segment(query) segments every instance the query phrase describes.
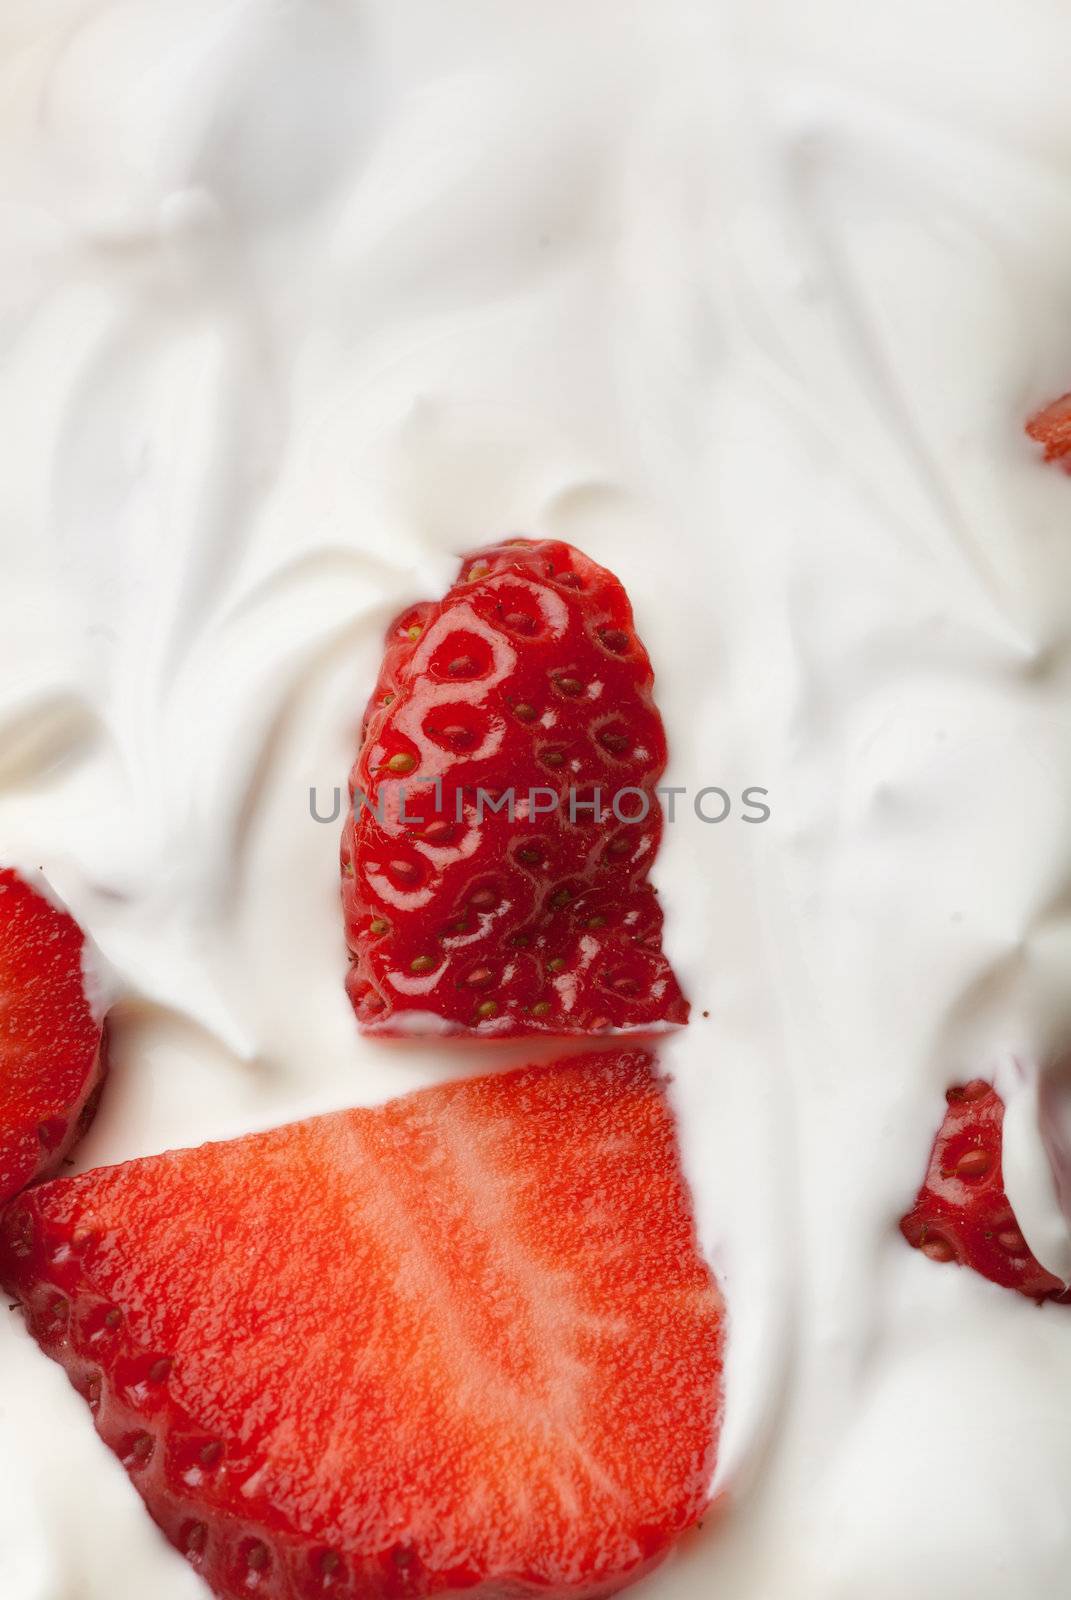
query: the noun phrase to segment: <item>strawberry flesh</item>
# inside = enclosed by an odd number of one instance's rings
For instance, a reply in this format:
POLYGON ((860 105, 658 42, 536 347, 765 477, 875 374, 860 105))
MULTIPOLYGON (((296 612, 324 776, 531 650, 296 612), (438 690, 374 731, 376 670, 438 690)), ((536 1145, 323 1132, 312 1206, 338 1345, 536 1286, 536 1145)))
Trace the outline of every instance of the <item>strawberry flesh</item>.
POLYGON ((1067 1286, 1043 1267, 1031 1253, 1004 1190, 1002 1164, 1003 1101, 989 1083, 979 1079, 947 1091, 947 1111, 932 1150, 928 1172, 912 1210, 901 1221, 900 1228, 907 1241, 935 1261, 963 1264, 994 1282, 1038 1301, 1070 1298, 1067 1286))
POLYGON ((84 935, 71 916, 11 869, 0 869, 0 1204, 58 1165, 85 1131, 94 1113, 104 1072, 103 1030, 86 994, 82 963, 84 935))
POLYGON ((700 1256, 664 1089, 644 1052, 601 1054, 432 1088, 372 1109, 349 1110, 227 1143, 172 1153, 37 1186, 9 1206, 0 1222, 0 1281, 22 1302, 35 1338, 66 1370, 160 1526, 223 1600, 255 1594, 276 1600, 437 1594, 595 1596, 615 1591, 653 1566, 706 1508, 720 1420, 724 1312, 717 1286, 700 1256))
POLYGON ((1026 425, 1027 434, 1044 447, 1044 460, 1049 461, 1064 461, 1071 453, 1071 394, 1066 394, 1042 409, 1030 418, 1026 425))
POLYGON ((620 581, 572 547, 555 541, 513 540, 466 557, 459 580, 442 601, 412 607, 390 629, 380 678, 366 714, 342 845, 343 899, 351 965, 347 988, 362 1027, 386 1033, 433 1031, 499 1036, 645 1031, 687 1021, 688 1006, 662 950, 662 913, 648 876, 661 840, 662 816, 656 789, 666 763, 666 735, 652 697, 653 672, 620 581))

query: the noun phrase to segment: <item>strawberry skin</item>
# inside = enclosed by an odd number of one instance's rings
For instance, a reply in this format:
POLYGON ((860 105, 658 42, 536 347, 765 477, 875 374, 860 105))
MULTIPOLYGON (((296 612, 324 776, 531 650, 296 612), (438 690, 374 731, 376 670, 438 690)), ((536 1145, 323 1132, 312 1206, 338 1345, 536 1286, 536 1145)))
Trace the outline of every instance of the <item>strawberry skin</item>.
POLYGON ((688 1006, 661 948, 662 914, 648 876, 659 846, 663 819, 656 789, 666 763, 666 737, 652 697, 653 672, 620 581, 566 543, 518 539, 475 552, 463 561, 460 579, 441 602, 416 605, 390 628, 380 678, 366 715, 342 843, 343 901, 351 963, 347 989, 363 1029, 387 1033, 431 1031, 490 1036, 648 1031, 687 1021, 688 1006))
POLYGON ((1038 1301, 1071 1298, 1066 1284, 1045 1270, 1030 1251, 1004 1190, 1002 1164, 1003 1102, 990 1084, 980 1079, 947 1090, 947 1111, 932 1150, 928 1172, 912 1210, 901 1221, 900 1228, 907 1241, 935 1261, 964 1264, 994 1282, 1038 1301))
POLYGON ((94 1113, 105 1068, 102 1022, 96 1018, 86 993, 82 963, 84 935, 73 918, 11 869, 0 869, 0 1204, 8 1200, 41 1175, 57 1166, 85 1131, 94 1113))
POLYGON ((1044 447, 1044 460, 1049 461, 1064 461, 1067 466, 1066 458, 1071 455, 1071 394, 1067 394, 1050 404, 1031 417, 1025 426, 1027 434, 1044 447))
POLYGON ((607 1053, 435 1087, 373 1109, 342 1112, 233 1141, 141 1160, 32 1188, 0 1219, 0 1281, 23 1302, 33 1336, 66 1370, 160 1526, 223 1600, 256 1594, 276 1600, 443 1595, 586 1597, 608 1594, 645 1573, 705 1510, 720 1423, 724 1308, 700 1254, 663 1086, 644 1052, 607 1053))

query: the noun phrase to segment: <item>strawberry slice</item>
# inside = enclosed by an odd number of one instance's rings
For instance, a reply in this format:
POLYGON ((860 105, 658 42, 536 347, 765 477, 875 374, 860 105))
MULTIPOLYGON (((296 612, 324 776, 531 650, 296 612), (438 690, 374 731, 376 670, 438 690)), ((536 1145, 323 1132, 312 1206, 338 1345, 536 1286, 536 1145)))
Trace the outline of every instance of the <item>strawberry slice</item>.
POLYGON ((1049 461, 1062 461, 1071 454, 1071 394, 1066 394, 1032 416, 1025 426, 1028 435, 1044 446, 1044 460, 1049 461))
POLYGON ((83 968, 84 934, 69 914, 11 869, 0 869, 0 1204, 59 1163, 86 1130, 95 1110, 105 1068, 102 1024, 87 996, 83 968))
POLYGON ((388 1033, 435 1031, 499 1036, 644 1031, 686 1022, 688 1007, 661 947, 662 914, 648 876, 660 842, 663 818, 656 790, 667 759, 663 727, 652 697, 653 671, 618 579, 565 543, 518 539, 477 552, 463 561, 461 578, 442 601, 415 606, 393 624, 350 785, 355 800, 342 840, 343 901, 352 962, 347 988, 363 1028, 388 1033))
POLYGON ((706 1507, 719 1427, 724 1313, 718 1290, 698 1251, 670 1113, 647 1054, 622 1051, 435 1087, 375 1108, 340 1112, 253 1136, 88 1173, 32 1189, 8 1208, 0 1225, 0 1280, 23 1301, 34 1336, 66 1369, 163 1530, 224 1600, 467 1595, 606 1595, 647 1571, 706 1507))
POLYGON ((1066 1285, 1040 1265, 1029 1249, 1004 1190, 1002 1168, 1003 1102, 991 1085, 980 1079, 947 1090, 947 1111, 932 1150, 928 1171, 915 1203, 899 1225, 906 1240, 934 1261, 964 1264, 994 1282, 1036 1300, 1070 1298, 1066 1285))

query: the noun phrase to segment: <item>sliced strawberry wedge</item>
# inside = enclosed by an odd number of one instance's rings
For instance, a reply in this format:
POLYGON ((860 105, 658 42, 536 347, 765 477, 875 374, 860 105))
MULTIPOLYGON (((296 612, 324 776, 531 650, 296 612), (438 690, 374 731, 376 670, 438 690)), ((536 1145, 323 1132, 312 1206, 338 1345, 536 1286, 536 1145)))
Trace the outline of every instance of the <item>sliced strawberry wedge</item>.
POLYGON ((1026 433, 1044 447, 1044 457, 1046 461, 1064 461, 1071 453, 1071 394, 1066 394, 1048 405, 1031 417, 1026 425, 1026 433))
POLYGON ((622 586, 613 575, 561 542, 513 540, 466 557, 460 579, 441 602, 416 605, 393 624, 350 785, 354 803, 342 840, 343 897, 352 963, 347 988, 363 1028, 390 1033, 444 1031, 496 1036, 643 1031, 686 1022, 688 1007, 661 947, 662 914, 648 876, 661 839, 662 815, 656 787, 666 764, 666 738, 652 696, 653 673, 622 586))
POLYGON ((991 1085, 980 1078, 947 1091, 947 1112, 932 1149, 928 1171, 913 1208, 899 1224, 906 1239, 934 1261, 964 1264, 994 1282, 1036 1300, 1069 1298, 1065 1285, 1045 1269, 1031 1253, 1004 1190, 1002 1164, 1003 1102, 991 1085))
POLYGON ((11 869, 0 869, 0 1204, 42 1174, 56 1166, 81 1136, 93 1115, 104 1070, 103 1027, 87 995, 83 967, 84 934, 69 914, 11 869))
POLYGON ((34 1336, 66 1369, 163 1530, 225 1600, 256 1594, 277 1600, 438 1594, 596 1596, 616 1591, 654 1565, 706 1507, 719 1427, 724 1309, 699 1252, 663 1087, 643 1052, 603 1054, 429 1089, 374 1109, 331 1114, 282 1129, 57 1181, 23 1194, 0 1221, 0 1281, 24 1303, 34 1336))

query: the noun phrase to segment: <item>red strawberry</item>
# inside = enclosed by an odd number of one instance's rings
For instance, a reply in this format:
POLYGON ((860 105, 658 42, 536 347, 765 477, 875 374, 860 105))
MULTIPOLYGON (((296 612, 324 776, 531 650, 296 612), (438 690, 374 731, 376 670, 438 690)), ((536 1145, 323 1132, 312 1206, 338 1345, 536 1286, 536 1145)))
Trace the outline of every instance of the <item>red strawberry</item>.
POLYGON ((513 540, 466 557, 460 579, 442 601, 414 607, 394 624, 350 785, 357 798, 342 841, 343 896, 352 964, 347 988, 363 1028, 398 1033, 425 1028, 496 1036, 642 1030, 686 1022, 688 1007, 661 948, 662 913, 647 876, 661 840, 662 816, 656 788, 667 758, 664 731, 652 697, 653 674, 622 585, 609 573, 563 542, 513 540))
POLYGON ((990 1280, 1036 1300, 1067 1298, 1065 1285, 1042 1267, 1029 1250, 1004 1191, 1002 1169, 1002 1133, 1005 1105, 990 1084, 980 1079, 947 1091, 948 1109, 932 1150, 928 1173, 911 1212, 899 1224, 906 1240, 936 1262, 955 1261, 969 1267, 990 1280))
POLYGON ((570 1596, 606 1595, 650 1569, 706 1506, 721 1410, 722 1299, 698 1252, 669 1110, 645 1053, 603 1054, 432 1088, 372 1109, 341 1112, 235 1141, 133 1162, 36 1187, 7 1209, 0 1224, 0 1280, 23 1301, 34 1335, 91 1404, 99 1432, 123 1461, 156 1521, 225 1600, 256 1594, 276 1600, 468 1594, 570 1596))
POLYGON ((1047 406, 1030 418, 1026 425, 1026 431, 1032 438, 1044 446, 1044 457, 1046 461, 1061 460, 1071 455, 1071 394, 1067 394, 1047 406))
POLYGON ((0 1204, 57 1164, 83 1134, 94 1112, 104 1071, 102 1024, 87 998, 82 963, 84 935, 71 916, 11 869, 0 869, 0 1204))
POLYGON ((404 671, 435 607, 432 602, 420 602, 396 618, 388 632, 385 642, 384 656, 375 688, 366 708, 361 730, 361 742, 366 739, 369 725, 376 712, 391 705, 398 696, 404 671))

